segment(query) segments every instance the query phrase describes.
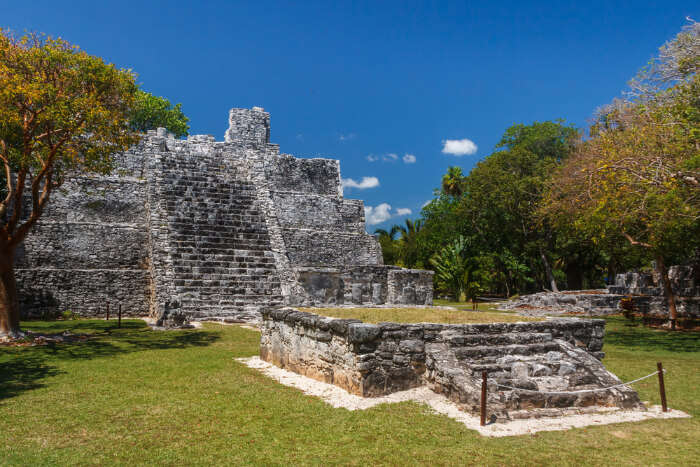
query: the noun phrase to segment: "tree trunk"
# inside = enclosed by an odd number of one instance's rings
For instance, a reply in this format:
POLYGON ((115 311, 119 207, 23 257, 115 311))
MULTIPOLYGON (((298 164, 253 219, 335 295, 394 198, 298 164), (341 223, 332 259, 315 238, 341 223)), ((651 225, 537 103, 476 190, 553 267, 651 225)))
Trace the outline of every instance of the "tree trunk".
POLYGON ((559 292, 555 279, 550 266, 543 249, 540 246, 540 253, 544 266, 547 279, 549 281, 552 292, 559 292))
POLYGON ((14 248, 0 252, 0 336, 20 337, 22 334, 20 328, 20 317, 18 300, 16 283, 14 271, 14 248))
POLYGON ((668 276, 668 272, 662 255, 657 255, 657 269, 661 278, 665 298, 668 304, 669 310, 669 317, 672 331, 676 329, 677 312, 674 293, 673 293, 670 280, 668 276))

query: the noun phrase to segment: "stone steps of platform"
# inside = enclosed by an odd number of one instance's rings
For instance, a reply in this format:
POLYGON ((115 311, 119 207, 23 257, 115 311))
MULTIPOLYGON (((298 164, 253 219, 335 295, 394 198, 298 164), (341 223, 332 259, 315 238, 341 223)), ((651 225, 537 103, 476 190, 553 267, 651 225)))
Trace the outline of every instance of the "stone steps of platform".
MULTIPOLYGON (((248 270, 261 268, 262 269, 275 269, 274 259, 268 256, 263 255, 257 256, 251 254, 247 255, 242 255, 236 254, 233 260, 228 261, 224 260, 217 260, 214 255, 191 254, 191 257, 183 257, 188 253, 179 253, 178 256, 172 256, 172 264, 177 267, 184 268, 192 268, 196 267, 203 268, 223 268, 230 270, 246 269, 248 270)), ((240 271, 233 271, 239 274, 240 271)), ((182 269, 184 272, 188 269, 182 269)))
POLYGON ((552 337, 551 333, 508 333, 490 334, 484 333, 482 334, 457 334, 447 338, 447 342, 452 346, 458 348, 474 346, 499 346, 515 344, 530 344, 552 342, 552 337))
POLYGON ((452 349, 458 359, 469 359, 473 360, 483 356, 504 355, 522 355, 526 356, 538 353, 545 353, 549 351, 556 351, 559 347, 557 343, 553 342, 541 342, 543 343, 523 344, 480 346, 458 347, 452 349))
POLYGON ((245 234, 266 234, 266 230, 258 230, 258 228, 251 228, 250 225, 258 223, 261 220, 257 217, 249 219, 245 218, 224 218, 220 217, 214 218, 201 218, 181 216, 173 216, 166 220, 170 223, 174 234, 190 234, 220 236, 228 231, 227 235, 234 236, 238 233, 245 234))
MULTIPOLYGON (((545 415, 548 409, 555 415, 559 409, 570 407, 607 406, 633 406, 639 402, 635 392, 624 389, 591 393, 569 393, 578 390, 606 387, 614 382, 600 362, 592 356, 564 341, 552 338, 547 332, 525 337, 528 341, 541 340, 545 342, 522 345, 458 346, 448 342, 426 345, 427 380, 434 389, 444 394, 468 412, 479 413, 482 371, 487 373, 488 395, 488 405, 500 420, 510 418, 510 412, 526 410, 544 410, 544 412, 530 412, 532 416, 545 415)), ((474 335, 470 343, 477 342, 480 335, 474 335)), ((468 341, 456 341, 462 344, 468 341)))
POLYGON ((242 308, 251 306, 260 307, 276 307, 283 306, 283 299, 281 296, 259 295, 244 297, 238 297, 235 299, 226 300, 220 299, 210 299, 202 298, 181 303, 181 308, 185 310, 198 309, 207 309, 211 310, 231 308, 242 308))

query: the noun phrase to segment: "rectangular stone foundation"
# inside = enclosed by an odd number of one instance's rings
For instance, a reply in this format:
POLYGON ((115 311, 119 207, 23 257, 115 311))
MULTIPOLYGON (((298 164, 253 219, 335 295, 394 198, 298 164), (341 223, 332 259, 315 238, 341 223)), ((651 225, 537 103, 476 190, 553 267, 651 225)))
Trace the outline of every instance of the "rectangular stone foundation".
POLYGON ((353 394, 367 397, 378 396, 425 385, 455 401, 467 412, 477 412, 481 372, 486 370, 489 375, 489 405, 502 418, 508 418, 507 411, 540 410, 551 414, 569 407, 606 406, 631 407, 640 405, 637 394, 628 388, 606 389, 593 395, 550 396, 518 390, 505 389, 497 384, 537 390, 543 384, 557 383, 567 391, 608 387, 621 382, 604 368, 600 361, 605 321, 598 320, 561 319, 538 322, 477 324, 389 323, 369 324, 350 319, 336 319, 287 308, 263 312, 260 354, 263 360, 317 380, 336 385, 353 394))

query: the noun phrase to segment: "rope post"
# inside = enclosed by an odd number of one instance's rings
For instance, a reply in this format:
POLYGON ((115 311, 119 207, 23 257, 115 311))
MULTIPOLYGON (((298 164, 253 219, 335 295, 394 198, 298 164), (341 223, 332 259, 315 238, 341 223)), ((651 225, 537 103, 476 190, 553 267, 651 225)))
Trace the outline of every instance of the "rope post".
POLYGON ((486 421, 486 408, 487 386, 487 372, 482 370, 481 400, 480 415, 480 425, 485 427, 486 421))
POLYGON ((121 323, 122 309, 121 302, 118 307, 118 328, 121 328, 121 323))
POLYGON ((663 377, 664 371, 661 362, 657 362, 658 375, 659 381, 659 387, 662 407, 663 413, 668 411, 666 395, 665 391, 664 376, 663 377))
POLYGON ((107 302, 106 307, 106 319, 108 322, 109 318, 109 302, 107 302))

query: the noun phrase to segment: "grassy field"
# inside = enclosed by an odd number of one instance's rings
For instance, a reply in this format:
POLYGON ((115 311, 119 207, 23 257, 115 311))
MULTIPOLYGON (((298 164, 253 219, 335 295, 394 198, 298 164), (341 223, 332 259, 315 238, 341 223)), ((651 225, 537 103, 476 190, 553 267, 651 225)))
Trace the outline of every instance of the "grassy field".
MULTIPOLYGON (((142 321, 127 320, 121 330, 103 321, 26 322, 23 327, 36 331, 85 333, 92 337, 84 343, 0 349, 0 465, 65 465, 126 464, 187 465, 288 464, 575 465, 699 465, 700 420, 700 334, 667 332, 627 326, 622 318, 610 318, 606 338, 606 366, 626 381, 653 371, 659 359, 668 370, 667 387, 670 406, 691 413, 695 418, 613 425, 500 439, 483 438, 447 417, 432 414, 426 407, 415 403, 391 404, 355 412, 332 408, 317 399, 276 383, 234 359, 257 354, 259 333, 235 326, 206 325, 200 330, 151 332, 142 321)), ((656 380, 650 378, 636 385, 643 400, 659 403, 656 380)))
POLYGON ((453 310, 438 308, 301 308, 301 310, 337 318, 351 318, 358 319, 368 323, 377 323, 382 321, 412 323, 424 322, 453 324, 458 323, 482 323, 505 322, 540 321, 544 319, 540 318, 533 318, 495 311, 484 307, 479 311, 471 311, 471 304, 469 309, 463 308, 453 310))

